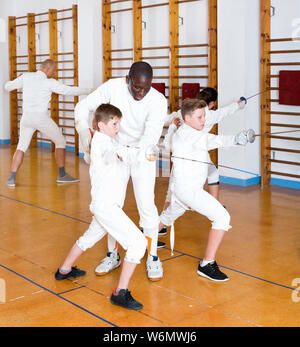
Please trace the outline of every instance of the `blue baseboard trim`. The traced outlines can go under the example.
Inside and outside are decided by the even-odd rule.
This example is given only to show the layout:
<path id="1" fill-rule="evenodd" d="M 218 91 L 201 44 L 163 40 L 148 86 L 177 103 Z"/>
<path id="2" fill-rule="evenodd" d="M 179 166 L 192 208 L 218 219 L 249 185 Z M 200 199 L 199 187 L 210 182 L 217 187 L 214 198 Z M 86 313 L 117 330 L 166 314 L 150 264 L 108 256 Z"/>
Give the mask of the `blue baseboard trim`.
<path id="1" fill-rule="evenodd" d="M 287 180 L 276 178 L 271 178 L 271 185 L 284 187 L 289 188 L 296 189 L 300 189 L 300 182 L 298 181 Z"/>
<path id="2" fill-rule="evenodd" d="M 0 144 L 10 144 L 10 139 L 5 139 L 1 140 L 0 138 Z"/>
<path id="3" fill-rule="evenodd" d="M 260 184 L 261 180 L 261 178 L 260 177 L 256 177 L 248 179 L 241 179 L 223 176 L 220 176 L 220 182 L 226 184 L 234 185 L 238 186 L 247 187 L 253 185 Z M 300 183 L 299 181 L 295 181 L 276 178 L 271 178 L 271 185 L 273 186 L 277 186 L 294 189 L 300 189 Z"/>
<path id="4" fill-rule="evenodd" d="M 75 147 L 73 146 L 66 146 L 66 151 L 71 152 L 75 152 Z"/>
<path id="5" fill-rule="evenodd" d="M 38 147 L 49 148 L 51 148 L 51 143 L 48 142 L 38 141 Z M 66 151 L 75 153 L 75 147 L 73 146 L 66 146 Z M 79 152 L 79 157 L 82 158 L 84 157 L 84 153 Z"/>
<path id="6" fill-rule="evenodd" d="M 38 147 L 47 148 L 51 148 L 51 143 L 49 142 L 38 141 L 38 143 L 37 141 Z M 71 152 L 75 152 L 75 147 L 73 146 L 66 146 L 66 151 Z"/>
<path id="7" fill-rule="evenodd" d="M 37 141 L 37 143 L 38 147 L 47 148 L 51 148 L 51 143 L 47 142 Z"/>
<path id="8" fill-rule="evenodd" d="M 247 179 L 231 178 L 233 177 L 220 176 L 220 183 L 228 184 L 233 185 L 245 187 L 258 184 L 262 181 L 261 180 L 260 176 L 255 177 Z"/>

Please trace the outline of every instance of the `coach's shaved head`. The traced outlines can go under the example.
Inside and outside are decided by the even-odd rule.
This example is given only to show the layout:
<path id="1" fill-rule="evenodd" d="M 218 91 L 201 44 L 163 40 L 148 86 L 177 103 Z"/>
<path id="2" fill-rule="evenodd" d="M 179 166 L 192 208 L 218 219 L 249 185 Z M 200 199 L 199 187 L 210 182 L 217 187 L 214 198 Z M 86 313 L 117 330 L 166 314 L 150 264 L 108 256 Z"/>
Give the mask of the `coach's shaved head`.
<path id="1" fill-rule="evenodd" d="M 145 62 L 140 61 L 133 63 L 130 69 L 129 74 L 126 78 L 126 83 L 127 81 L 129 91 L 133 98 L 137 101 L 142 100 L 150 90 L 152 82 L 153 75 L 153 71 L 151 65 Z"/>
<path id="2" fill-rule="evenodd" d="M 151 65 L 145 62 L 141 61 L 140 61 L 132 64 L 132 65 L 129 72 L 129 77 L 132 78 L 139 77 L 143 77 L 147 79 L 152 79 L 153 75 L 153 71 Z"/>

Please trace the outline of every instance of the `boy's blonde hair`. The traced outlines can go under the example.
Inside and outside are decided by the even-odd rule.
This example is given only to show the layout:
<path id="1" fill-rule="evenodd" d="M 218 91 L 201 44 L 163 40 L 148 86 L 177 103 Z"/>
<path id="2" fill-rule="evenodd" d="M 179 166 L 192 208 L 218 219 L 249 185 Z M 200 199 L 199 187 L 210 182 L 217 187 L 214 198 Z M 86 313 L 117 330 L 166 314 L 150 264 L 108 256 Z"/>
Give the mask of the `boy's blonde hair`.
<path id="1" fill-rule="evenodd" d="M 184 120 L 185 120 L 185 116 L 188 114 L 191 115 L 195 110 L 205 108 L 207 105 L 205 101 L 203 100 L 186 98 L 183 102 L 181 110 L 181 113 Z"/>
<path id="2" fill-rule="evenodd" d="M 121 120 L 122 114 L 120 110 L 120 109 L 108 103 L 106 104 L 101 104 L 96 110 L 94 114 L 94 125 L 95 129 L 99 131 L 98 124 L 101 121 L 105 123 L 106 124 L 112 119 L 116 117 Z"/>

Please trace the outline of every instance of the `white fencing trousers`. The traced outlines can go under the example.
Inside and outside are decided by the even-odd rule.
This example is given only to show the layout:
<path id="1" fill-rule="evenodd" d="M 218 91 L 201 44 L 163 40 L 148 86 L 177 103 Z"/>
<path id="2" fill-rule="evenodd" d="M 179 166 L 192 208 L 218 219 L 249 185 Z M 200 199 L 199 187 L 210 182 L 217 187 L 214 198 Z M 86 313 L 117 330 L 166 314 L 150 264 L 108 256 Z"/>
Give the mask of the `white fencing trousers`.
<path id="1" fill-rule="evenodd" d="M 219 178 L 219 171 L 213 163 L 209 156 L 209 162 L 212 164 L 207 164 L 208 166 L 208 173 L 207 181 L 209 185 L 211 185 L 218 184 L 220 179 Z"/>
<path id="2" fill-rule="evenodd" d="M 141 259 L 144 255 L 147 244 L 147 240 L 136 226 L 117 204 L 109 205 L 104 207 L 102 203 L 100 206 L 91 206 L 91 210 L 94 216 L 89 228 L 76 242 L 77 246 L 84 251 L 92 246 L 104 237 L 107 233 L 116 239 L 126 252 L 125 260 L 134 263 L 139 264 Z"/>
<path id="3" fill-rule="evenodd" d="M 60 148 L 64 149 L 66 146 L 66 141 L 61 131 L 57 125 L 47 114 L 43 113 L 27 113 L 22 115 L 20 126 L 20 134 L 17 149 L 22 151 L 25 153 L 29 146 L 33 135 L 36 130 L 40 131 L 44 136 L 48 138 L 55 143 L 56 148 Z"/>
<path id="4" fill-rule="evenodd" d="M 122 185 L 124 191 L 119 195 L 124 197 L 120 206 L 123 207 L 128 182 L 131 176 L 133 186 L 134 194 L 140 218 L 139 224 L 144 230 L 144 235 L 152 240 L 150 252 L 151 255 L 157 255 L 157 244 L 159 220 L 158 213 L 155 203 L 155 199 L 154 190 L 156 178 L 156 162 L 150 162 L 145 160 L 144 162 L 135 163 L 126 165 L 124 169 L 125 172 Z M 116 251 L 115 242 L 113 235 L 108 235 L 108 247 L 109 251 Z"/>
<path id="5" fill-rule="evenodd" d="M 171 226 L 175 220 L 184 214 L 186 210 L 190 209 L 199 213 L 207 217 L 212 223 L 212 229 L 219 230 L 223 230 L 227 231 L 231 228 L 230 224 L 230 216 L 227 210 L 223 207 L 221 203 L 210 194 L 204 190 L 198 187 L 192 188 L 189 186 L 182 185 L 178 188 L 176 184 L 172 191 L 172 197 L 170 206 L 164 211 L 162 213 L 160 217 L 161 222 L 167 226 Z"/>
<path id="6" fill-rule="evenodd" d="M 208 166 L 208 174 L 207 179 L 208 185 L 212 185 L 219 184 L 219 179 L 220 181 L 219 175 L 219 171 L 216 167 L 210 159 L 210 161 L 211 165 L 207 164 Z M 171 201 L 171 188 L 173 177 L 173 167 L 172 167 L 170 175 L 170 177 L 168 189 L 166 197 L 165 202 L 166 203 Z"/>

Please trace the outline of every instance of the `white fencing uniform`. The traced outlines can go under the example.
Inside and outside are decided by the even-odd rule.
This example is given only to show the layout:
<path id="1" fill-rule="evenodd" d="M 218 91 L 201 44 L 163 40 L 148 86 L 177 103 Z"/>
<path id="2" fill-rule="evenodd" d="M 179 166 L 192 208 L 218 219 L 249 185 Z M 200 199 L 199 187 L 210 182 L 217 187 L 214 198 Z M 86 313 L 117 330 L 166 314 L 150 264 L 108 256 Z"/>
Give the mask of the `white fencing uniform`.
<path id="1" fill-rule="evenodd" d="M 220 108 L 216 110 L 209 110 L 208 106 L 205 109 L 205 124 L 202 132 L 209 133 L 215 124 L 219 123 L 225 118 L 233 114 L 240 109 L 239 103 L 235 102 L 227 106 Z M 210 156 L 208 156 L 208 160 L 206 160 L 212 164 L 208 166 L 208 173 L 207 180 L 209 185 L 214 185 L 219 183 L 219 172 L 218 170 L 211 160 Z M 172 143 L 172 139 L 174 134 L 177 130 L 176 124 L 170 124 L 169 128 L 164 140 L 164 145 L 167 150 L 170 150 Z M 172 113 L 169 117 L 168 122 L 170 122 L 175 118 L 180 118 L 181 122 L 184 123 L 184 121 L 182 117 L 181 110 Z M 170 182 L 167 194 L 166 202 L 170 202 L 171 195 L 170 190 L 170 186 L 172 179 L 173 174 L 171 170 L 170 178 Z"/>
<path id="2" fill-rule="evenodd" d="M 52 140 L 55 144 L 57 148 L 65 148 L 66 142 L 62 133 L 56 123 L 49 117 L 48 108 L 52 93 L 55 93 L 65 95 L 80 95 L 89 93 L 90 89 L 75 87 L 71 87 L 63 84 L 52 78 L 47 78 L 46 74 L 41 71 L 25 73 L 14 80 L 6 83 L 4 88 L 9 92 L 16 89 L 23 89 L 23 113 L 20 124 L 20 132 L 19 141 L 17 149 L 26 152 L 29 146 L 32 137 L 35 131 L 37 130 Z"/>
<path id="3" fill-rule="evenodd" d="M 212 228 L 214 229 L 227 231 L 231 228 L 230 224 L 230 217 L 226 209 L 211 195 L 204 190 L 203 187 L 206 181 L 208 172 L 208 164 L 174 158 L 178 157 L 195 160 L 203 162 L 209 162 L 209 155 L 208 151 L 214 149 L 222 147 L 235 146 L 235 136 L 218 136 L 210 134 L 205 131 L 199 131 L 185 124 L 183 124 L 175 133 L 172 140 L 173 170 L 173 178 L 171 184 L 171 204 L 160 216 L 161 222 L 167 226 L 172 225 L 176 219 L 189 209 L 196 211 L 201 214 L 206 216 L 212 223 Z"/>
<path id="4" fill-rule="evenodd" d="M 141 148 L 146 148 L 150 145 L 156 145 L 160 138 L 167 113 L 167 99 L 152 87 L 142 100 L 136 102 L 130 93 L 125 78 L 118 78 L 107 81 L 91 94 L 77 104 L 75 111 L 75 124 L 78 132 L 89 128 L 89 112 L 94 112 L 99 105 L 103 103 L 109 103 L 117 107 L 121 110 L 123 116 L 120 123 L 120 129 L 117 139 L 120 144 L 134 146 Z M 131 175 L 137 205 L 140 217 L 140 226 L 144 229 L 144 233 L 152 239 L 151 250 L 151 255 L 156 255 L 159 219 L 157 209 L 154 202 L 154 190 L 156 174 L 156 162 L 141 162 L 126 165 L 124 183 L 120 189 L 123 189 L 123 200 L 119 207 L 123 207 L 127 185 Z M 109 236 L 109 245 L 114 243 Z"/>
<path id="5" fill-rule="evenodd" d="M 124 176 L 126 176 L 126 170 L 124 162 L 128 160 L 122 156 L 123 162 L 117 157 L 118 148 L 110 137 L 100 132 L 96 131 L 93 138 L 91 148 L 91 163 L 90 167 L 91 189 L 92 203 L 91 201 L 90 209 L 93 214 L 93 219 L 87 231 L 80 237 L 76 243 L 84 251 L 91 247 L 108 233 L 127 251 L 125 259 L 134 263 L 139 263 L 145 252 L 147 243 L 146 239 L 142 233 L 123 211 L 121 207 L 124 199 L 124 189 L 121 189 L 124 183 Z"/>

